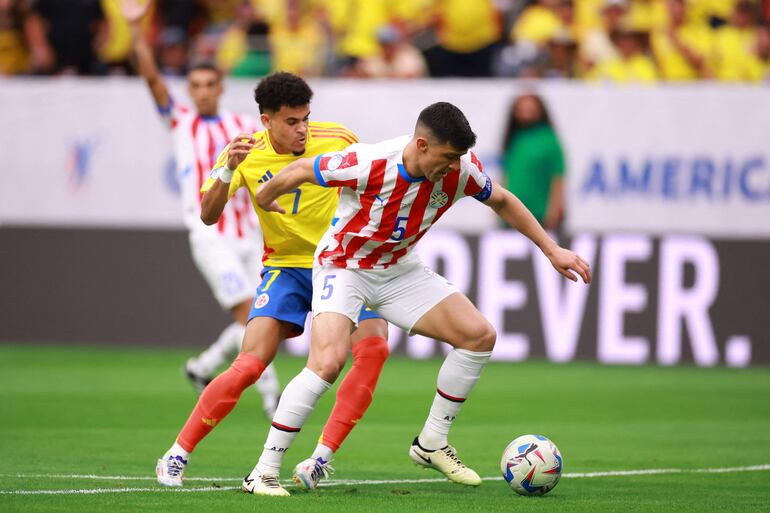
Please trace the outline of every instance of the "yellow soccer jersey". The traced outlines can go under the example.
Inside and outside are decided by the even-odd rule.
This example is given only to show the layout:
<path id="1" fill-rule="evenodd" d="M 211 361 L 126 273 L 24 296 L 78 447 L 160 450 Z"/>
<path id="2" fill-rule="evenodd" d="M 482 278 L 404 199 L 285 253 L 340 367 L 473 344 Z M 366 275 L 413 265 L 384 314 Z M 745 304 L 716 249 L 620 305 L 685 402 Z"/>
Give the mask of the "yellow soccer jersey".
<path id="1" fill-rule="evenodd" d="M 263 266 L 312 268 L 313 257 L 317 244 L 331 223 L 338 201 L 338 191 L 333 188 L 326 188 L 306 183 L 293 192 L 279 198 L 278 202 L 286 210 L 286 214 L 267 212 L 258 207 L 254 200 L 257 188 L 263 183 L 275 176 L 286 166 L 302 157 L 311 157 L 328 152 L 339 151 L 358 141 L 357 137 L 344 126 L 329 122 L 310 122 L 305 153 L 299 156 L 288 154 L 279 154 L 273 149 L 266 130 L 254 133 L 255 146 L 235 171 L 229 190 L 230 198 L 240 186 L 248 189 L 262 229 L 265 247 L 263 259 Z M 223 151 L 214 167 L 220 167 L 226 163 L 226 151 Z M 210 177 L 200 191 L 205 192 L 212 186 L 215 180 Z"/>

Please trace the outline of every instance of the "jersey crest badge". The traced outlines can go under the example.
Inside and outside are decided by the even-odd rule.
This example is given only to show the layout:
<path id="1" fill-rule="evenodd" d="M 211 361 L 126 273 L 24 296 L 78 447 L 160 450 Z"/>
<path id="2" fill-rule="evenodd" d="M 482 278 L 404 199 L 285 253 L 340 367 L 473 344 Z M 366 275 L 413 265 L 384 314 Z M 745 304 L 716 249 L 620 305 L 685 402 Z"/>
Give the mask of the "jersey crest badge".
<path id="1" fill-rule="evenodd" d="M 254 307 L 255 309 L 259 309 L 267 305 L 269 301 L 269 295 L 266 293 L 261 293 L 256 299 L 254 303 Z"/>
<path id="2" fill-rule="evenodd" d="M 342 155 L 338 154 L 331 156 L 330 158 L 327 165 L 327 169 L 332 171 L 338 169 L 341 163 L 342 163 L 343 159 Z"/>
<path id="3" fill-rule="evenodd" d="M 443 191 L 436 191 L 431 194 L 429 204 L 431 208 L 435 208 L 437 209 L 445 206 L 448 200 L 448 195 Z"/>
<path id="4" fill-rule="evenodd" d="M 339 153 L 329 156 L 320 157 L 320 168 L 329 171 L 334 171 L 338 169 L 342 169 L 358 165 L 357 154 L 354 152 L 349 152 L 345 153 Z"/>

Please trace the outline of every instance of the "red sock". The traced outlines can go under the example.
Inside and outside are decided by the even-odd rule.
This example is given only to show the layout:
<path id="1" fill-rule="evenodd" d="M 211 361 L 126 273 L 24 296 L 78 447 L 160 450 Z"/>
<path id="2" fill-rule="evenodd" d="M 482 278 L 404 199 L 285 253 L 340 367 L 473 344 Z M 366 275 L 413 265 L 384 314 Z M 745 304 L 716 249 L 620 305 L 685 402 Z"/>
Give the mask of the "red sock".
<path id="1" fill-rule="evenodd" d="M 258 380 L 266 366 L 260 359 L 250 354 L 241 352 L 228 369 L 214 379 L 204 390 L 191 414 L 177 438 L 179 445 L 187 451 L 192 452 L 198 443 L 223 419 L 227 416 L 237 403 L 243 391 Z"/>
<path id="2" fill-rule="evenodd" d="M 336 402 L 330 417 L 325 426 L 319 442 L 335 451 L 338 449 L 355 425 L 363 416 L 372 401 L 374 391 L 383 366 L 389 355 L 387 341 L 380 337 L 370 337 L 363 339 L 353 346 L 353 363 L 339 387 L 336 396 Z"/>

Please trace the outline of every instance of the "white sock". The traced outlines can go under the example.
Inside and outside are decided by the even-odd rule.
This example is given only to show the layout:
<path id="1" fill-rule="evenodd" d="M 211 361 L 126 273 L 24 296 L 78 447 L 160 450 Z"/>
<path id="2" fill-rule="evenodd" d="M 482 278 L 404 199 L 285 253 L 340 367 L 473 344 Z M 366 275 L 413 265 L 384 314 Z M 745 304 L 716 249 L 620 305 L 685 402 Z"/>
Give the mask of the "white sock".
<path id="1" fill-rule="evenodd" d="M 441 449 L 448 445 L 447 434 L 462 404 L 467 398 L 478 379 L 484 366 L 491 356 L 491 352 L 476 352 L 460 349 L 453 349 L 447 356 L 439 372 L 437 382 L 437 391 L 427 419 L 423 429 L 418 438 L 419 444 L 425 449 L 430 450 Z"/>
<path id="2" fill-rule="evenodd" d="M 331 461 L 335 452 L 327 446 L 323 444 L 318 444 L 315 449 L 312 455 L 312 459 L 316 459 L 320 458 L 327 463 Z"/>
<path id="3" fill-rule="evenodd" d="M 254 385 L 256 389 L 260 394 L 263 402 L 263 406 L 266 411 L 270 411 L 275 410 L 280 392 L 280 385 L 277 374 L 273 364 L 272 363 L 267 366 L 258 380 Z"/>
<path id="4" fill-rule="evenodd" d="M 175 441 L 171 448 L 164 454 L 163 459 L 166 459 L 167 457 L 172 455 L 177 456 L 182 456 L 182 458 L 186 460 L 189 459 L 190 453 L 184 449 Z"/>
<path id="5" fill-rule="evenodd" d="M 195 372 L 200 375 L 209 377 L 214 375 L 216 371 L 221 365 L 231 362 L 233 356 L 240 351 L 245 330 L 245 326 L 237 322 L 233 322 L 223 330 L 215 342 L 198 356 L 190 361 L 190 365 Z"/>
<path id="6" fill-rule="evenodd" d="M 264 449 L 255 468 L 262 473 L 278 473 L 280 468 L 283 457 L 301 428 L 314 409 L 320 396 L 330 388 L 331 384 L 323 380 L 309 369 L 305 368 L 293 379 L 288 383 L 283 392 L 266 441 L 264 445 Z"/>

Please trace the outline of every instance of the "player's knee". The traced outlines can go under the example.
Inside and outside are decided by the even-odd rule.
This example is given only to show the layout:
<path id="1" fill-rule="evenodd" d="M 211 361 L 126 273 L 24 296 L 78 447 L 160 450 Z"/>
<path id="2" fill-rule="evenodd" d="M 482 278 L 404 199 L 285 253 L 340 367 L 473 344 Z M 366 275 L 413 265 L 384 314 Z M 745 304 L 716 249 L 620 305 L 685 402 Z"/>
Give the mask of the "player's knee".
<path id="1" fill-rule="evenodd" d="M 496 340 L 496 331 L 494 327 L 487 322 L 478 325 L 471 336 L 468 339 L 467 349 L 472 351 L 481 352 L 491 351 L 494 347 Z"/>
<path id="2" fill-rule="evenodd" d="M 388 323 L 384 320 L 379 320 L 374 323 L 374 327 L 372 335 L 373 336 L 379 337 L 387 341 L 389 336 L 389 332 Z"/>
<path id="3" fill-rule="evenodd" d="M 266 367 L 265 363 L 259 358 L 250 354 L 241 352 L 232 363 L 229 370 L 231 375 L 231 381 L 242 390 L 256 382 Z"/>
<path id="4" fill-rule="evenodd" d="M 495 328 L 491 324 L 487 324 L 487 328 L 485 332 L 481 342 L 484 348 L 483 351 L 490 351 L 494 348 L 496 341 L 497 334 Z"/>
<path id="5" fill-rule="evenodd" d="M 318 360 L 318 373 L 321 378 L 330 383 L 333 383 L 339 375 L 345 364 L 347 357 L 347 352 L 336 348 L 330 348 L 321 355 Z"/>
<path id="6" fill-rule="evenodd" d="M 354 344 L 362 340 L 373 337 L 377 337 L 385 339 L 387 342 L 388 334 L 388 326 L 387 322 L 381 319 L 369 319 L 362 322 L 352 335 L 352 339 Z"/>
<path id="7" fill-rule="evenodd" d="M 381 337 L 369 337 L 360 341 L 353 346 L 353 353 L 354 365 L 357 360 L 368 359 L 373 359 L 384 362 L 389 357 L 390 353 L 386 339 Z"/>

